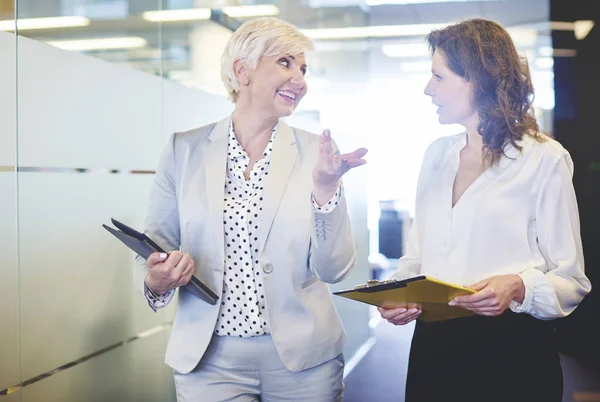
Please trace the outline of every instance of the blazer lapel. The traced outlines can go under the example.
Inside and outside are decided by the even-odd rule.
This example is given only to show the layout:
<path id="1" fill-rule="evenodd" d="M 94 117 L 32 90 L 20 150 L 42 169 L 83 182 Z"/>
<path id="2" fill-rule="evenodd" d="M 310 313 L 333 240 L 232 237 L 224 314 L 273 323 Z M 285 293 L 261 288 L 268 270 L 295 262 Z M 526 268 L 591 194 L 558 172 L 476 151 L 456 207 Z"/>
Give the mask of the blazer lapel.
<path id="1" fill-rule="evenodd" d="M 220 262 L 224 262 L 224 240 L 223 217 L 223 207 L 225 179 L 227 160 L 228 138 L 229 125 L 230 117 L 218 122 L 209 137 L 209 143 L 204 148 L 204 154 L 206 181 L 206 188 L 201 190 L 206 192 L 208 201 L 209 213 L 208 215 L 216 237 L 216 242 L 217 248 L 220 254 Z M 220 271 L 223 269 L 222 264 L 213 264 L 214 270 Z"/>
<path id="2" fill-rule="evenodd" d="M 261 224 L 259 232 L 259 254 L 262 253 L 271 227 L 295 163 L 298 152 L 295 136 L 292 129 L 281 120 L 279 120 L 273 143 L 273 151 L 268 175 L 263 192 L 264 201 L 262 214 L 260 220 Z"/>

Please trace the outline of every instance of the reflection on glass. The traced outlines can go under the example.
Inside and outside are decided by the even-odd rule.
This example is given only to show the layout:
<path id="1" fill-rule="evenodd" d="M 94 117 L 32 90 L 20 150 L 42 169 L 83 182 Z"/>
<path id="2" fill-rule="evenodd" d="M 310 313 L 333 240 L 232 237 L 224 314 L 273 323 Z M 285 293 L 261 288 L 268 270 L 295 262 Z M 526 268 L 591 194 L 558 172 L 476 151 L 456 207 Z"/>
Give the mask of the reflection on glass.
<path id="1" fill-rule="evenodd" d="M 16 192 L 17 184 L 16 161 L 16 132 L 15 117 L 16 113 L 15 70 L 15 36 L 11 33 L 0 31 L 0 52 L 2 59 L 0 66 L 0 93 L 4 96 L 0 97 L 0 399 L 4 397 L 16 401 L 20 394 L 13 387 L 20 383 L 19 373 L 18 305 L 17 224 Z M 14 29 L 14 1 L 0 0 L 0 19 L 5 27 Z"/>
<path id="2" fill-rule="evenodd" d="M 160 35 L 160 23 L 140 18 L 144 12 L 157 10 L 163 1 L 131 0 L 78 0 L 64 1 L 32 0 L 20 0 L 18 3 L 19 19 L 18 23 L 19 35 L 46 42 L 61 49 L 77 52 L 115 63 L 124 64 L 154 75 L 161 75 Z"/>

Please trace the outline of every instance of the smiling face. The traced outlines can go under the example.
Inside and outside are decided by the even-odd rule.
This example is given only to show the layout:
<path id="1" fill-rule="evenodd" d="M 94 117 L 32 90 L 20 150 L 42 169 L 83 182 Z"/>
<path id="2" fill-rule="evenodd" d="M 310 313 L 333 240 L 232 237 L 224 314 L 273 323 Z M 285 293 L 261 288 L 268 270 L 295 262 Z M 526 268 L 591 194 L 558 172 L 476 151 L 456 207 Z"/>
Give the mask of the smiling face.
<path id="1" fill-rule="evenodd" d="M 478 119 L 478 115 L 473 105 L 473 88 L 472 84 L 454 72 L 449 68 L 445 57 L 441 50 L 437 49 L 433 55 L 432 60 L 432 76 L 424 91 L 424 93 L 432 98 L 432 102 L 438 107 L 439 122 L 443 124 L 458 124 L 468 127 L 477 126 Z"/>
<path id="2" fill-rule="evenodd" d="M 270 56 L 263 56 L 254 70 L 246 68 L 246 80 L 241 80 L 240 96 L 247 96 L 253 106 L 264 111 L 266 115 L 278 118 L 288 116 L 293 112 L 307 91 L 307 85 L 304 76 L 307 70 L 304 52 L 296 55 Z"/>

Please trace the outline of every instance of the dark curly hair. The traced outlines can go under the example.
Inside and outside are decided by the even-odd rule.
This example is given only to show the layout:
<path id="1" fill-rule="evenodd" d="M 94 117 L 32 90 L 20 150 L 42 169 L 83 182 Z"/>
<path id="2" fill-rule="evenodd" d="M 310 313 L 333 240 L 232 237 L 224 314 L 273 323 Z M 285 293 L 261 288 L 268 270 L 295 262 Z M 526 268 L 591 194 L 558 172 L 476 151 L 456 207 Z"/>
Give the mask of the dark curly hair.
<path id="1" fill-rule="evenodd" d="M 504 146 L 509 142 L 519 150 L 522 148 L 516 143 L 525 135 L 529 135 L 539 141 L 543 141 L 534 113 L 532 105 L 534 91 L 527 61 L 518 54 L 513 42 L 508 33 L 503 27 L 492 21 L 481 19 L 470 19 L 432 32 L 426 37 L 432 56 L 436 50 L 441 50 L 449 68 L 455 73 L 473 84 L 474 92 L 474 107 L 478 113 L 480 122 L 478 130 L 482 138 L 487 156 L 492 164 L 496 164 L 504 154 Z"/>

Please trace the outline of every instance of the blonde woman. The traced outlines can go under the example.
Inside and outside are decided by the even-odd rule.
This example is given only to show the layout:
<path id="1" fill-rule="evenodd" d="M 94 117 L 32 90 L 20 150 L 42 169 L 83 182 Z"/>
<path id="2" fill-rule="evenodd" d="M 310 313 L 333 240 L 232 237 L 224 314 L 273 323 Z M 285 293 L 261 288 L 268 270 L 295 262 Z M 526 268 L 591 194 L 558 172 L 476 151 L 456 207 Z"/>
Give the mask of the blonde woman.
<path id="1" fill-rule="evenodd" d="M 355 251 L 346 203 L 339 179 L 349 170 L 365 163 L 366 148 L 339 156 L 327 130 L 320 136 L 290 127 L 280 119 L 291 114 L 307 92 L 305 51 L 312 48 L 311 41 L 293 26 L 276 18 L 260 18 L 244 23 L 232 36 L 223 54 L 221 66 L 223 81 L 235 106 L 233 114 L 216 123 L 172 136 L 162 155 L 151 196 L 145 232 L 170 253 L 152 255 L 147 262 L 140 259 L 136 275 L 139 288 L 154 310 L 166 306 L 177 288 L 187 283 L 192 274 L 215 289 L 220 298 L 216 305 L 206 303 L 186 292 L 180 292 L 177 313 L 167 350 L 166 361 L 174 370 L 178 401 L 342 401 L 343 350 L 347 340 L 326 284 L 342 281 L 355 265 Z"/>

